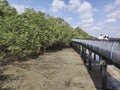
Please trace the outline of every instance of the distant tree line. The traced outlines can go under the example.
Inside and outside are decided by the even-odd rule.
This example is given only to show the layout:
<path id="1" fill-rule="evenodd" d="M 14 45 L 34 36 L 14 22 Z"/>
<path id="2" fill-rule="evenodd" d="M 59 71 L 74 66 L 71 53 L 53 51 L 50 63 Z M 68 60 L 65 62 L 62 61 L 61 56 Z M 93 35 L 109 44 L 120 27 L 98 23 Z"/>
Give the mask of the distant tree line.
<path id="1" fill-rule="evenodd" d="M 18 58 L 27 56 L 33 53 L 40 53 L 40 50 L 43 48 L 58 47 L 63 47 L 68 44 L 69 44 L 71 38 L 90 38 L 90 36 L 88 34 L 78 27 L 74 29 L 68 23 L 63 20 L 65 19 L 53 17 L 49 15 L 39 11 L 37 12 L 33 9 L 26 8 L 24 13 L 20 14 L 18 14 L 15 8 L 11 7 L 7 1 L 8 0 L 0 0 L 0 57 L 2 58 L 10 56 L 14 56 Z"/>

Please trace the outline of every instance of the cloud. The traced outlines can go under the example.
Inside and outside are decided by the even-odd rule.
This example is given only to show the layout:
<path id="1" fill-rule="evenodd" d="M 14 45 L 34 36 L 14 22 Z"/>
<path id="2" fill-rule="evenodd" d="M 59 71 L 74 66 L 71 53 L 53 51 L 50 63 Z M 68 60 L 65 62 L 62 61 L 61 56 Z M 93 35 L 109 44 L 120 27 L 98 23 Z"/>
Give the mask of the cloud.
<path id="1" fill-rule="evenodd" d="M 65 18 L 65 21 L 69 23 L 72 21 L 72 17 L 69 17 Z"/>
<path id="2" fill-rule="evenodd" d="M 120 5 L 120 0 L 116 0 L 115 3 L 116 5 Z"/>
<path id="3" fill-rule="evenodd" d="M 115 8 L 117 6 L 112 6 L 112 4 L 108 4 L 107 6 L 106 4 L 104 11 L 109 12 Z"/>
<path id="4" fill-rule="evenodd" d="M 109 18 L 105 20 L 104 23 L 105 24 L 112 23 L 116 22 L 116 19 L 114 18 Z"/>
<path id="5" fill-rule="evenodd" d="M 25 8 L 29 8 L 29 6 L 21 5 L 15 4 L 11 4 L 12 7 L 16 8 L 17 12 L 20 14 L 24 12 L 25 10 Z"/>
<path id="6" fill-rule="evenodd" d="M 79 14 L 80 20 L 82 22 L 79 22 L 79 26 L 83 27 L 84 29 L 88 29 L 93 26 L 94 20 L 93 14 L 96 9 L 92 7 L 92 5 L 88 2 L 85 1 L 81 2 L 81 3 L 79 7 L 78 6 L 77 13 Z"/>
<path id="7" fill-rule="evenodd" d="M 97 12 L 97 9 L 92 7 L 91 3 L 88 2 L 83 0 L 70 0 L 68 5 L 67 6 L 68 10 L 71 12 L 79 15 L 80 22 L 78 22 L 77 26 L 79 26 L 84 29 L 87 29 L 91 27 L 92 26 L 93 26 L 94 19 L 93 14 L 96 10 Z"/>
<path id="8" fill-rule="evenodd" d="M 90 29 L 93 30 L 101 30 L 103 28 L 99 26 L 94 26 Z"/>
<path id="9" fill-rule="evenodd" d="M 95 26 L 92 27 L 93 30 L 99 30 L 104 28 L 105 26 L 105 25 L 113 23 L 117 22 L 116 21 L 116 19 L 114 18 L 108 18 L 104 20 L 99 23 Z"/>
<path id="10" fill-rule="evenodd" d="M 41 8 L 40 11 L 46 13 L 46 8 Z"/>
<path id="11" fill-rule="evenodd" d="M 114 11 L 108 14 L 107 17 L 110 18 L 120 19 L 120 10 L 115 10 L 117 11 Z"/>
<path id="12" fill-rule="evenodd" d="M 65 3 L 63 2 L 65 1 L 59 0 L 53 0 L 51 10 L 52 12 L 56 13 L 60 10 L 66 7 Z"/>
<path id="13" fill-rule="evenodd" d="M 113 4 L 111 3 L 105 6 L 107 7 L 105 9 L 107 13 L 106 14 L 106 19 L 102 20 L 99 24 L 96 25 L 100 27 L 101 27 L 101 29 L 105 27 L 106 25 L 114 23 L 118 23 L 117 22 L 120 18 L 120 10 L 117 8 L 120 7 L 119 4 L 120 6 L 120 0 L 115 0 L 115 2 Z"/>
<path id="14" fill-rule="evenodd" d="M 71 11 L 76 12 L 76 9 L 77 11 L 80 6 L 82 2 L 80 1 L 82 0 L 70 0 L 69 2 L 68 9 Z"/>
<path id="15" fill-rule="evenodd" d="M 90 28 L 92 28 L 90 27 L 94 25 L 91 23 L 87 23 L 85 24 L 81 25 L 83 26 L 79 25 L 83 28 L 86 29 Z"/>
<path id="16" fill-rule="evenodd" d="M 85 24 L 90 24 L 94 22 L 94 19 L 92 18 L 88 18 L 90 19 L 82 19 L 80 23 L 80 25 Z"/>
<path id="17" fill-rule="evenodd" d="M 93 18 L 93 14 L 90 12 L 84 12 L 86 13 L 81 13 L 80 16 L 81 19 L 87 19 L 90 20 L 88 19 Z"/>
<path id="18" fill-rule="evenodd" d="M 88 11 L 89 9 L 91 13 L 93 10 L 92 6 L 89 2 L 83 1 L 85 2 L 81 3 L 80 7 L 78 8 L 78 12 L 83 13 L 90 12 Z"/>
<path id="19" fill-rule="evenodd" d="M 101 21 L 102 22 L 97 25 L 103 27 L 108 24 L 115 23 L 120 19 L 120 10 L 115 10 L 117 11 L 114 11 L 106 15 L 107 17 L 105 20 Z"/>
<path id="20" fill-rule="evenodd" d="M 84 0 L 69 0 L 69 3 L 67 4 L 65 4 L 63 0 L 53 0 L 52 5 L 51 3 L 52 8 L 51 6 L 51 11 L 54 13 L 62 12 L 62 10 L 63 10 L 70 13 L 77 14 L 79 15 L 79 21 L 77 25 L 81 27 L 82 28 L 83 26 L 83 30 L 84 29 L 88 28 L 87 29 L 93 26 L 94 21 L 94 17 L 93 16 L 94 12 L 98 11 L 97 10 L 95 7 L 94 9 L 90 2 L 88 2 Z M 65 19 L 69 24 L 71 22 L 72 18 L 67 18 Z"/>
<path id="21" fill-rule="evenodd" d="M 104 11 L 109 12 L 118 8 L 120 8 L 120 0 L 116 0 L 112 3 L 110 3 L 106 5 Z"/>
<path id="22" fill-rule="evenodd" d="M 101 23 L 102 25 L 107 24 L 113 23 L 117 22 L 120 18 L 120 0 L 116 0 L 112 3 L 110 3 L 106 5 L 104 11 L 108 12 L 107 13 L 106 17 L 108 18 Z"/>

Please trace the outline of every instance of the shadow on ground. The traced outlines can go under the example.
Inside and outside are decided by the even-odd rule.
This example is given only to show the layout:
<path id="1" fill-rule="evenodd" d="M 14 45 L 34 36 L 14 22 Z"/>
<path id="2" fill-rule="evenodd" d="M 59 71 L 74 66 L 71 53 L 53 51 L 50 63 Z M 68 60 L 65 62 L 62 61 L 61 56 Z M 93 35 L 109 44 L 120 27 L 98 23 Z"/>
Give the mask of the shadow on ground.
<path id="1" fill-rule="evenodd" d="M 9 78 L 10 80 L 10 75 L 5 75 L 1 74 L 0 77 L 0 90 L 15 90 L 15 89 L 7 87 L 3 87 L 2 85 L 7 81 L 8 81 Z"/>
<path id="2" fill-rule="evenodd" d="M 102 82 L 101 84 L 102 80 L 102 75 L 100 69 L 100 65 L 92 66 L 91 70 L 90 72 L 89 67 L 90 66 L 86 65 L 87 71 L 88 71 L 90 76 L 93 81 L 95 86 L 97 89 L 98 90 L 102 90 Z M 117 85 L 113 85 L 113 82 L 115 84 L 116 82 L 116 84 L 120 83 L 120 81 L 119 81 L 111 76 L 107 71 L 107 90 L 119 90 L 117 88 L 118 86 Z"/>
<path id="3" fill-rule="evenodd" d="M 92 67 L 91 71 L 89 70 L 88 65 L 86 67 L 89 73 L 89 74 L 93 81 L 95 86 L 97 89 L 98 90 L 102 90 L 101 81 L 102 83 L 101 79 L 102 80 L 101 72 L 100 71 L 100 67 L 97 66 L 96 68 L 94 67 Z"/>

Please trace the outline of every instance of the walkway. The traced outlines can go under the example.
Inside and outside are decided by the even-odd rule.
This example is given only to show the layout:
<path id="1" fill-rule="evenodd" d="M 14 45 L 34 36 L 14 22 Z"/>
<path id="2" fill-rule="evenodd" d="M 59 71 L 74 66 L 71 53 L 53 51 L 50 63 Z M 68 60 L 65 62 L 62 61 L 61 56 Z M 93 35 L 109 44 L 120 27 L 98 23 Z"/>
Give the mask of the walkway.
<path id="1" fill-rule="evenodd" d="M 96 89 L 92 80 L 90 77 L 90 76 L 79 55 L 72 49 L 64 49 L 61 51 L 47 53 L 44 55 L 38 57 L 40 58 L 29 60 L 30 61 L 19 62 L 17 61 L 12 64 L 13 65 L 8 65 L 7 64 L 6 69 L 3 74 L 5 76 L 7 76 L 6 80 L 2 81 L 4 82 L 2 86 L 3 89 L 16 90 L 96 90 Z"/>

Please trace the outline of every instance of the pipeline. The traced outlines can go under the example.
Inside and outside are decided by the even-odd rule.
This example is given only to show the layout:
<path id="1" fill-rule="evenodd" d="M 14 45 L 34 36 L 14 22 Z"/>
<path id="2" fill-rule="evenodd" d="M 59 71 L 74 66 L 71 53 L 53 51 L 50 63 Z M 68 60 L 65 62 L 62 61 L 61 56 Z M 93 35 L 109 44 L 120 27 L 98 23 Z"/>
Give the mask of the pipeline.
<path id="1" fill-rule="evenodd" d="M 96 40 L 98 41 L 94 40 L 88 40 L 76 39 L 72 39 L 71 42 L 79 44 L 91 50 L 101 56 L 105 58 L 107 59 L 105 60 L 107 60 L 113 64 L 120 68 L 120 42 L 114 41 L 108 41 L 102 40 L 100 41 Z"/>

